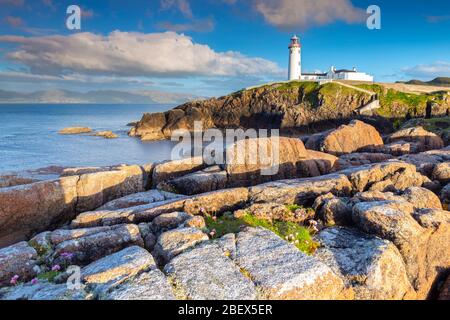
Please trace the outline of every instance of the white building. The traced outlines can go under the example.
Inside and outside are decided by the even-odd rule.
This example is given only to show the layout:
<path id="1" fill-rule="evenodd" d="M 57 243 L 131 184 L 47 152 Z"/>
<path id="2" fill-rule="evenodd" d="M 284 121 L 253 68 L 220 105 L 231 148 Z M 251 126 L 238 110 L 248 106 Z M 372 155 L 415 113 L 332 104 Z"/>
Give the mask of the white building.
<path id="1" fill-rule="evenodd" d="M 343 69 L 337 70 L 333 65 L 328 72 L 324 73 L 302 73 L 301 60 L 301 46 L 299 38 L 297 36 L 293 36 L 290 43 L 289 48 L 289 73 L 288 80 L 307 80 L 311 81 L 336 80 L 344 80 L 374 82 L 374 77 L 370 75 L 363 72 L 359 72 L 356 68 L 348 69 Z"/>

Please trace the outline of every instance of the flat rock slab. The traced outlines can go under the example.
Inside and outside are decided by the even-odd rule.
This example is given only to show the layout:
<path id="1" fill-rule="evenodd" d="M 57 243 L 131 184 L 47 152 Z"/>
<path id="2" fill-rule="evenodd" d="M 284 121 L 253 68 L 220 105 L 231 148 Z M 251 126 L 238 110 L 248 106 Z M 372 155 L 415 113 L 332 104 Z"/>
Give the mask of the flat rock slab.
<path id="1" fill-rule="evenodd" d="M 315 256 L 331 268 L 346 281 L 346 284 L 352 287 L 354 291 L 356 300 L 397 300 L 414 297 L 414 291 L 407 277 L 406 268 L 401 255 L 396 247 L 389 241 L 381 239 L 377 237 L 368 235 L 353 229 L 335 227 L 322 230 L 316 237 L 322 245 L 317 251 Z"/>
<path id="2" fill-rule="evenodd" d="M 239 268 L 225 254 L 216 244 L 206 244 L 198 247 L 182 254 L 173 259 L 164 269 L 165 273 L 170 277 L 176 289 L 178 298 L 197 300 L 253 300 L 257 296 L 255 287 L 251 280 L 246 277 L 241 273 Z"/>
<path id="3" fill-rule="evenodd" d="M 239 266 L 252 280 L 256 285 L 261 299 L 300 300 L 325 300 L 338 298 L 344 288 L 343 280 L 339 277 L 327 266 L 315 258 L 302 253 L 294 246 L 283 240 L 270 231 L 260 228 L 248 228 L 247 230 L 239 233 L 236 240 L 237 244 L 236 262 Z"/>
<path id="4" fill-rule="evenodd" d="M 111 210 L 93 211 L 85 212 L 77 216 L 71 223 L 71 228 L 80 228 L 102 226 L 108 226 L 117 224 L 130 223 L 151 222 L 156 217 L 164 213 L 168 213 L 176 211 L 183 211 L 184 205 L 184 200 L 180 199 L 174 199 L 161 202 L 118 210 Z"/>
<path id="5" fill-rule="evenodd" d="M 190 214 L 195 215 L 202 213 L 214 213 L 216 214 L 240 208 L 248 201 L 249 192 L 247 188 L 235 188 L 231 189 L 226 189 L 202 194 L 188 198 L 185 202 L 184 207 L 184 211 Z"/>
<path id="6" fill-rule="evenodd" d="M 127 225 L 121 225 L 96 233 L 75 239 L 62 242 L 55 247 L 53 256 L 56 262 L 61 262 L 58 260 L 65 259 L 62 254 L 67 253 L 72 253 L 71 263 L 84 265 L 130 246 L 136 245 L 144 247 L 144 245 L 138 225 L 129 224 Z"/>
<path id="7" fill-rule="evenodd" d="M 18 281 L 19 282 L 30 280 L 36 273 L 33 269 L 36 265 L 37 253 L 35 249 L 31 247 L 25 242 L 21 242 L 9 247 L 4 248 L 0 250 L 0 285 L 9 285 L 11 280 L 15 275 L 19 276 Z"/>
<path id="8" fill-rule="evenodd" d="M 388 160 L 393 159 L 393 156 L 383 153 L 354 153 L 350 154 L 347 154 L 340 157 L 338 161 L 339 167 L 342 170 L 357 166 L 367 165 L 368 164 L 384 162 Z"/>
<path id="9" fill-rule="evenodd" d="M 156 300 L 175 300 L 175 296 L 172 291 L 172 288 L 167 279 L 161 271 L 157 269 L 155 269 L 145 272 L 109 290 L 109 292 L 99 297 L 102 300 L 145 300 L 149 301 Z"/>
<path id="10" fill-rule="evenodd" d="M 161 190 L 165 190 L 166 191 L 184 195 L 194 195 L 213 191 L 226 188 L 227 182 L 227 175 L 226 171 L 212 172 L 199 171 L 199 172 L 192 173 L 181 177 L 175 178 L 165 182 L 160 183 L 157 187 Z"/>
<path id="11" fill-rule="evenodd" d="M 172 179 L 183 176 L 190 173 L 198 171 L 203 169 L 207 166 L 203 161 L 203 157 L 193 157 L 195 158 L 180 159 L 182 160 L 167 161 L 156 165 L 153 171 L 152 179 L 153 187 L 155 187 L 162 182 L 171 180 Z"/>
<path id="12" fill-rule="evenodd" d="M 354 189 L 359 192 L 368 191 L 381 191 L 404 190 L 410 187 L 415 186 L 420 187 L 427 179 L 416 171 L 416 166 L 400 161 L 388 161 L 385 162 L 347 169 L 339 172 L 340 173 L 346 175 L 353 185 Z"/>
<path id="13" fill-rule="evenodd" d="M 155 218 L 152 222 L 152 228 L 155 232 L 159 232 L 163 230 L 167 230 L 176 228 L 192 217 L 192 215 L 190 215 L 184 212 L 171 212 L 173 213 L 169 213 L 163 214 Z"/>
<path id="14" fill-rule="evenodd" d="M 260 185 L 250 188 L 250 201 L 255 203 L 262 202 L 270 202 L 282 204 L 303 204 L 307 202 L 311 202 L 318 196 L 329 193 L 345 196 L 350 194 L 352 189 L 352 185 L 345 175 L 337 174 L 332 174 L 318 177 L 303 179 L 283 180 Z"/>
<path id="15" fill-rule="evenodd" d="M 193 247 L 202 242 L 210 240 L 208 236 L 200 230 L 195 228 L 179 228 L 165 232 L 160 235 L 157 241 L 154 252 L 158 257 L 162 263 L 166 263 L 176 256 L 185 251 Z"/>
<path id="16" fill-rule="evenodd" d="M 96 261 L 85 267 L 81 271 L 81 277 L 83 281 L 89 285 L 111 285 L 118 284 L 144 271 L 155 269 L 156 265 L 154 260 L 150 253 L 144 249 L 137 246 L 133 246 L 125 249 Z"/>
<path id="17" fill-rule="evenodd" d="M 146 192 L 142 192 L 129 195 L 109 202 L 97 209 L 96 211 L 100 211 L 117 210 L 151 204 L 157 202 L 161 202 L 178 198 L 181 196 L 175 194 L 163 191 L 155 190 L 154 189 Z"/>
<path id="18" fill-rule="evenodd" d="M 54 284 L 46 282 L 42 282 L 35 284 L 28 284 L 22 285 L 0 292 L 0 300 L 32 300 L 43 301 L 66 300 L 86 300 L 90 299 L 90 295 L 83 290 L 74 290 L 68 289 L 67 284 Z"/>

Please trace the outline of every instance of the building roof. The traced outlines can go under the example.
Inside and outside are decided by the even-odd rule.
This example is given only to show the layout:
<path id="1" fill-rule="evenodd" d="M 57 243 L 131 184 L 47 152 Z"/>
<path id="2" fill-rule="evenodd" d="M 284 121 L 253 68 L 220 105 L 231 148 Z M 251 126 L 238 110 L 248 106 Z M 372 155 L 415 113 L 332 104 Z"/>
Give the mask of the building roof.
<path id="1" fill-rule="evenodd" d="M 311 76 L 325 76 L 328 74 L 326 73 L 302 73 L 302 75 Z"/>
<path id="2" fill-rule="evenodd" d="M 355 70 L 342 69 L 338 70 L 335 70 L 335 73 L 354 73 L 358 72 Z"/>

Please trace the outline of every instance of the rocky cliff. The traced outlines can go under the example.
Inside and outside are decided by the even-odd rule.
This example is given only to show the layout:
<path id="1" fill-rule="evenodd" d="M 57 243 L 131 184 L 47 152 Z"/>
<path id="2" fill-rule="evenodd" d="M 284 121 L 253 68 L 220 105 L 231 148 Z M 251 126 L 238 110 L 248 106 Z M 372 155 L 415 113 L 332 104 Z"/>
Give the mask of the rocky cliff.
<path id="1" fill-rule="evenodd" d="M 313 128 L 319 128 L 331 121 L 335 123 L 350 118 L 354 115 L 354 111 L 368 103 L 371 99 L 371 95 L 365 92 L 343 86 L 336 83 L 329 83 L 322 85 L 312 82 L 292 82 L 274 84 L 237 92 L 230 95 L 203 101 L 196 101 L 187 103 L 165 113 L 145 114 L 139 123 L 130 131 L 130 135 L 139 137 L 143 140 L 155 140 L 169 138 L 174 130 L 181 129 L 193 130 L 194 121 L 203 121 L 203 128 L 268 128 L 279 128 L 285 131 L 300 130 L 304 131 Z"/>

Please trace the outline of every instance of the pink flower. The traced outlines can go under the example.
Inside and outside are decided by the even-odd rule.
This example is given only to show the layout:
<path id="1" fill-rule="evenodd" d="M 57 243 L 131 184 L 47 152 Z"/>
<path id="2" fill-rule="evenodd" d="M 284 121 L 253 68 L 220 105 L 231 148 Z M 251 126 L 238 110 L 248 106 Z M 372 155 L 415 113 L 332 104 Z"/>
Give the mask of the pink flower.
<path id="1" fill-rule="evenodd" d="M 31 281 L 31 284 L 36 285 L 38 283 L 38 279 L 37 278 L 33 278 Z"/>
<path id="2" fill-rule="evenodd" d="M 217 221 L 217 217 L 215 216 L 212 217 L 213 221 Z"/>
<path id="3" fill-rule="evenodd" d="M 211 231 L 209 235 L 212 237 L 214 237 L 216 234 L 216 230 L 214 229 L 212 230 Z"/>
<path id="4" fill-rule="evenodd" d="M 10 281 L 10 284 L 15 285 L 17 284 L 19 278 L 19 274 L 18 276 L 17 274 L 13 276 Z"/>
<path id="5" fill-rule="evenodd" d="M 62 268 L 58 265 L 54 265 L 51 270 L 54 271 L 60 271 L 61 269 Z"/>

